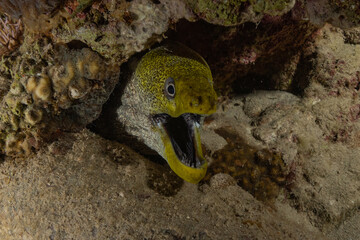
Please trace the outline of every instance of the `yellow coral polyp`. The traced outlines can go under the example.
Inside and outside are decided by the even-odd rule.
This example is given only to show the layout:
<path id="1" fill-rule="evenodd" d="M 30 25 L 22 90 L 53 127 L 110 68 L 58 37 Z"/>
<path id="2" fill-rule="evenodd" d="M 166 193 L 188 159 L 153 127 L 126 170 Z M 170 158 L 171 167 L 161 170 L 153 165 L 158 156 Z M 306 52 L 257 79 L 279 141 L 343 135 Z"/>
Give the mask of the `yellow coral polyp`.
<path id="1" fill-rule="evenodd" d="M 97 62 L 92 61 L 88 66 L 88 70 L 90 74 L 90 78 L 93 79 L 95 79 L 99 71 L 99 64 L 98 66 Z"/>
<path id="2" fill-rule="evenodd" d="M 33 95 L 33 96 L 35 100 L 39 99 L 45 102 L 50 100 L 51 94 L 51 82 L 48 76 L 44 75 L 42 75 L 38 82 L 38 84 L 34 90 Z"/>
<path id="3" fill-rule="evenodd" d="M 43 116 L 43 113 L 41 109 L 27 108 L 24 112 L 25 117 L 25 121 L 30 124 L 33 125 L 35 125 L 41 121 Z"/>
<path id="4" fill-rule="evenodd" d="M 28 142 L 26 138 L 23 135 L 9 134 L 6 139 L 5 142 L 5 151 L 7 155 L 29 155 L 31 152 L 31 147 Z"/>
<path id="5" fill-rule="evenodd" d="M 32 98 L 33 98 L 35 102 L 37 102 L 41 101 L 46 102 L 50 101 L 50 100 L 52 96 L 52 84 L 49 78 L 46 74 L 43 74 L 38 78 L 34 76 L 28 78 L 25 84 L 25 88 L 27 92 L 28 93 L 32 94 Z M 25 99 L 27 103 L 31 103 L 30 99 Z"/>
<path id="6" fill-rule="evenodd" d="M 67 73 L 66 77 L 62 78 L 62 83 L 63 81 L 64 86 L 69 86 L 67 85 L 71 82 L 75 75 L 75 70 L 71 61 L 68 61 L 66 64 L 66 69 Z"/>
<path id="7" fill-rule="evenodd" d="M 34 76 L 30 77 L 27 81 L 26 86 L 26 90 L 28 93 L 32 93 L 37 85 L 36 78 Z"/>
<path id="8" fill-rule="evenodd" d="M 52 81 L 54 86 L 54 90 L 57 92 L 60 92 L 66 89 L 73 79 L 74 79 L 75 75 L 75 69 L 73 65 L 72 61 L 68 60 L 64 66 L 58 66 L 52 70 L 55 72 L 55 69 L 60 70 L 61 70 L 62 73 L 50 73 L 52 76 Z M 62 72 L 64 71 L 65 73 Z"/>
<path id="9" fill-rule="evenodd" d="M 78 70 L 81 75 L 84 75 L 84 64 L 85 64 L 83 59 L 78 59 L 78 60 L 76 65 Z"/>

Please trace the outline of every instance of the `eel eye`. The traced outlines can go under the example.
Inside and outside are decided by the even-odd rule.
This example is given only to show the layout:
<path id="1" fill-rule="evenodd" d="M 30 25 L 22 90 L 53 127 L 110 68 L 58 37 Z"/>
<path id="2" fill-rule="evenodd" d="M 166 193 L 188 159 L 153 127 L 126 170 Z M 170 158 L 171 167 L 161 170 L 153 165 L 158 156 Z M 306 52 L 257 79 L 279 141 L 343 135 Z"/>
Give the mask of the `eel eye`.
<path id="1" fill-rule="evenodd" d="M 175 88 L 174 79 L 170 77 L 166 80 L 165 85 L 165 95 L 169 98 L 174 98 L 175 94 Z"/>

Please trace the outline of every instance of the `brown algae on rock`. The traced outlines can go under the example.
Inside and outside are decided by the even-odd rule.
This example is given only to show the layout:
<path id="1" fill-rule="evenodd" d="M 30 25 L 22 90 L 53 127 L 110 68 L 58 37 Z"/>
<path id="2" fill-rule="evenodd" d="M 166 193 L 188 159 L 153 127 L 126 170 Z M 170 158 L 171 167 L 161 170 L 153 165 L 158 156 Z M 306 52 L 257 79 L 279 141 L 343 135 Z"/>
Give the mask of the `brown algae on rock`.
<path id="1" fill-rule="evenodd" d="M 73 41 L 81 41 L 89 47 L 113 63 L 118 64 L 124 62 L 132 55 L 149 47 L 154 43 L 162 40 L 162 34 L 169 28 L 170 23 L 178 21 L 180 18 L 193 19 L 194 16 L 182 1 L 165 0 L 160 2 L 143 0 L 139 1 L 108 1 L 96 2 L 89 0 L 74 1 L 66 2 L 65 7 L 73 16 L 67 15 L 62 28 L 53 28 L 51 32 L 54 42 L 61 43 L 69 43 Z"/>
<path id="2" fill-rule="evenodd" d="M 211 180 L 213 175 L 220 173 L 224 173 L 228 174 L 234 178 L 239 186 L 252 194 L 256 199 L 264 201 L 271 200 L 277 197 L 281 187 L 285 187 L 287 173 L 287 169 L 281 157 L 280 153 L 271 151 L 266 149 L 260 149 L 252 147 L 247 144 L 237 135 L 227 128 L 221 128 L 215 131 L 217 133 L 225 138 L 228 144 L 224 148 L 217 151 L 212 155 L 212 161 L 208 169 L 208 172 L 204 179 L 205 183 Z"/>
<path id="3" fill-rule="evenodd" d="M 242 24 L 246 22 L 260 22 L 264 15 L 276 16 L 280 16 L 288 12 L 293 8 L 295 4 L 295 0 L 276 0 L 266 1 L 244 0 L 215 1 L 211 0 L 202 0 L 198 1 L 190 0 L 186 0 L 189 7 L 201 18 L 210 23 L 217 24 L 225 26 L 233 26 Z"/>

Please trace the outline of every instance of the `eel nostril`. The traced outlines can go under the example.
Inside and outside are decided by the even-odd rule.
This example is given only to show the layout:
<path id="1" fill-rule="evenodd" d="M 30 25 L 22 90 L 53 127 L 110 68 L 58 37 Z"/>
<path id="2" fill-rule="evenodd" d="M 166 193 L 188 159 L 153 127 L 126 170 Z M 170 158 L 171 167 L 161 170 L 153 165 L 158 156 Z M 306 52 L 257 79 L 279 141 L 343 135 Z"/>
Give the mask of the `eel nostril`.
<path id="1" fill-rule="evenodd" d="M 202 104 L 202 96 L 198 96 L 198 103 L 201 104 Z"/>

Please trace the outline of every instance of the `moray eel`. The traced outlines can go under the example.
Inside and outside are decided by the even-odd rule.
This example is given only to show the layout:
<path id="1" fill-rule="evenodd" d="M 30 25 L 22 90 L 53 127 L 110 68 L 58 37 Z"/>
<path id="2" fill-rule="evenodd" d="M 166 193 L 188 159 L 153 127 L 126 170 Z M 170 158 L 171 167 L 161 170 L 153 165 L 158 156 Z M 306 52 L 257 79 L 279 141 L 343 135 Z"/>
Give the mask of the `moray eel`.
<path id="1" fill-rule="evenodd" d="M 122 104 L 117 110 L 118 120 L 124 125 L 127 132 L 136 136 L 151 148 L 158 152 L 168 163 L 172 170 L 183 179 L 191 183 L 197 183 L 205 176 L 207 168 L 207 162 L 203 156 L 200 138 L 200 128 L 204 116 L 215 112 L 217 96 L 213 88 L 213 82 L 210 68 L 202 57 L 194 51 L 179 43 L 171 43 L 151 50 L 141 58 L 130 80 L 127 84 L 121 99 Z"/>

